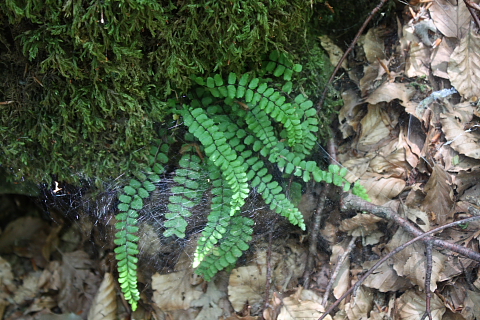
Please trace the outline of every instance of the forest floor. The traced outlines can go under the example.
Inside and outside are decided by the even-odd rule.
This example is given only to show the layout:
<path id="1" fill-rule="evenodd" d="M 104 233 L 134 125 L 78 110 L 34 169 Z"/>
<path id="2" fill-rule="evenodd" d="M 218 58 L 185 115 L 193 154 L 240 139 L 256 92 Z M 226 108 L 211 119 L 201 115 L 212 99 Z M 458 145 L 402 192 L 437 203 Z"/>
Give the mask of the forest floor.
<path id="1" fill-rule="evenodd" d="M 380 259 L 414 237 L 397 223 L 366 212 L 342 209 L 333 195 L 323 207 L 323 215 L 318 244 L 310 247 L 307 233 L 302 233 L 269 215 L 257 227 L 254 243 L 237 268 L 218 274 L 212 282 L 206 283 L 192 271 L 193 240 L 167 242 L 157 234 L 151 221 L 143 223 L 140 276 L 142 294 L 138 310 L 131 315 L 116 280 L 112 238 L 113 224 L 107 212 L 114 205 L 115 193 L 109 192 L 93 197 L 57 184 L 54 189 L 44 189 L 43 200 L 17 195 L 1 195 L 0 274 L 0 319 L 7 319 L 196 319 L 263 319 L 270 320 L 317 319 Z M 342 91 L 344 105 L 338 112 L 336 145 L 338 161 L 349 170 L 348 178 L 353 182 L 358 179 L 367 189 L 373 204 L 387 208 L 425 232 L 478 212 L 480 204 L 480 101 L 480 37 L 469 10 L 462 0 L 456 6 L 445 0 L 436 0 L 406 7 L 403 15 L 397 18 L 397 24 L 372 27 L 361 38 L 342 70 L 356 88 Z M 428 309 L 435 320 L 480 319 L 480 270 L 478 262 L 447 249 L 431 248 L 422 242 L 416 242 L 386 261 L 334 310 L 326 319 L 421 319 Z M 475 252 L 479 251 L 480 222 L 475 221 L 435 233 L 436 237 Z M 313 220 L 321 188 L 312 188 L 301 201 L 304 216 Z M 322 38 L 322 45 L 335 65 L 343 51 L 326 38 Z M 337 191 L 329 188 L 330 196 Z"/>

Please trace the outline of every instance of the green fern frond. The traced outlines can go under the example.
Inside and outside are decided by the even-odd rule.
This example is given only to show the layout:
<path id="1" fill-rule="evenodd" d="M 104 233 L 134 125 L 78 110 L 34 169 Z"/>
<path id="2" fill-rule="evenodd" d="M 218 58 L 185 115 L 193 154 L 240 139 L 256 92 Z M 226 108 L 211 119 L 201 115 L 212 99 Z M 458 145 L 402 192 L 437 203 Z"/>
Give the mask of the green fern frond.
<path id="1" fill-rule="evenodd" d="M 166 229 L 164 232 L 164 237 L 169 237 L 175 235 L 180 238 L 184 238 L 187 225 L 185 218 L 191 217 L 192 213 L 190 209 L 197 205 L 200 201 L 203 193 L 200 184 L 201 171 L 206 170 L 201 163 L 201 159 L 195 155 L 187 153 L 183 155 L 179 162 L 180 168 L 175 171 L 175 175 L 173 180 L 178 184 L 171 189 L 172 194 L 169 198 L 169 202 L 168 207 L 170 212 L 166 213 L 165 216 L 166 220 L 164 225 Z"/>
<path id="2" fill-rule="evenodd" d="M 149 163 L 152 168 L 146 174 L 138 172 L 134 174 L 137 179 L 131 179 L 129 184 L 123 188 L 122 193 L 119 197 L 118 212 L 115 227 L 117 231 L 114 242 L 117 246 L 114 251 L 116 255 L 120 286 L 125 298 L 132 305 L 132 310 L 136 310 L 140 295 L 137 285 L 137 268 L 138 258 L 135 256 L 139 253 L 137 243 L 139 239 L 137 234 L 139 229 L 137 223 L 139 215 L 139 211 L 143 208 L 143 202 L 156 188 L 155 184 L 161 181 L 160 174 L 164 174 L 164 169 L 161 163 L 165 163 L 169 158 L 162 151 L 168 151 L 168 146 L 158 147 L 152 146 L 149 157 Z"/>
<path id="3" fill-rule="evenodd" d="M 224 236 L 231 223 L 231 217 L 230 213 L 231 209 L 229 205 L 232 196 L 232 192 L 229 188 L 225 187 L 226 184 L 219 169 L 215 167 L 210 170 L 209 179 L 210 177 L 213 187 L 211 191 L 212 198 L 210 211 L 207 224 L 198 242 L 194 258 L 193 267 L 196 268 L 214 248 L 215 246 Z"/>
<path id="4" fill-rule="evenodd" d="M 252 237 L 254 221 L 248 217 L 238 216 L 232 216 L 228 229 L 223 236 L 224 239 L 219 246 L 213 248 L 208 255 L 205 256 L 198 266 L 196 272 L 204 276 L 207 281 L 211 280 L 217 272 L 235 265 L 237 261 L 249 247 L 249 243 L 252 239 Z"/>
<path id="5" fill-rule="evenodd" d="M 238 155 L 230 146 L 222 133 L 203 109 L 199 108 L 191 110 L 186 105 L 182 114 L 183 114 L 185 124 L 189 127 L 189 131 L 203 144 L 205 152 L 214 165 L 220 169 L 225 180 L 233 193 L 230 203 L 231 208 L 230 215 L 234 215 L 245 203 L 245 199 L 248 195 L 249 191 L 244 166 L 244 159 Z"/>

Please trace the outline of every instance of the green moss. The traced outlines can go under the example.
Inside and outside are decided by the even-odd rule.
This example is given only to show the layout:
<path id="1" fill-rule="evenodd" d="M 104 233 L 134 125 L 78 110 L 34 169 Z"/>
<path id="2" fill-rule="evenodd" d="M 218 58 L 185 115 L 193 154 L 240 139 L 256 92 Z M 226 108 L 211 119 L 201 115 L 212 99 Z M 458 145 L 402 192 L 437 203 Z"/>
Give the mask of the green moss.
<path id="1" fill-rule="evenodd" d="M 1 105 L 0 124 L 0 140 L 8 142 L 0 146 L 0 165 L 6 168 L 14 168 L 16 176 L 38 181 L 57 175 L 59 180 L 76 183 L 80 172 L 84 175 L 101 179 L 117 176 L 147 161 L 148 151 L 145 147 L 155 135 L 154 124 L 171 120 L 170 111 L 166 104 L 167 98 L 183 96 L 192 85 L 191 76 L 212 73 L 244 72 L 259 69 L 263 55 L 275 48 L 290 52 L 297 58 L 303 55 L 303 50 L 298 45 L 305 39 L 312 12 L 311 2 L 301 0 L 264 2 L 260 1 L 185 1 L 180 4 L 170 1 L 102 1 L 9 0 L 0 2 L 0 66 L 5 80 L 0 84 L 0 101 L 15 101 L 11 104 Z"/>

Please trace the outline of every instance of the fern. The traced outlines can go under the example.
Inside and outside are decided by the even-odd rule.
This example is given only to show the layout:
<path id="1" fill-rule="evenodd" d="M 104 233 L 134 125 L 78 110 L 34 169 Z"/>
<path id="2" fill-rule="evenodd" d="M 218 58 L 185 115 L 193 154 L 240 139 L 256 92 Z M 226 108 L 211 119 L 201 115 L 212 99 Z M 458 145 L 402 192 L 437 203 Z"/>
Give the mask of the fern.
<path id="1" fill-rule="evenodd" d="M 136 179 L 131 179 L 129 184 L 123 188 L 122 193 L 119 197 L 120 202 L 118 206 L 119 213 L 116 216 L 116 222 L 115 227 L 117 231 L 114 242 L 117 246 L 115 251 L 119 276 L 119 283 L 125 298 L 132 305 L 132 310 L 136 309 L 140 294 L 137 287 L 137 268 L 138 258 L 135 256 L 139 253 L 137 243 L 139 239 L 137 235 L 139 229 L 137 225 L 137 219 L 139 216 L 139 212 L 143 207 L 144 199 L 148 198 L 156 188 L 155 184 L 161 181 L 160 177 L 165 171 L 161 163 L 165 163 L 169 160 L 165 154 L 168 149 L 168 145 L 163 145 L 162 148 L 152 146 L 149 157 L 149 162 L 151 169 L 148 174 L 136 173 Z"/>
<path id="2" fill-rule="evenodd" d="M 316 144 L 316 135 L 319 125 L 313 103 L 301 94 L 291 98 L 293 74 L 301 70 L 301 65 L 293 64 L 285 55 L 274 51 L 264 63 L 265 67 L 259 75 L 230 73 L 225 80 L 219 73 L 209 77 L 193 77 L 198 87 L 187 96 L 189 103 L 177 104 L 175 100 L 170 101 L 188 129 L 189 133 L 202 148 L 189 152 L 191 144 L 184 145 L 174 176 L 175 185 L 172 190 L 165 219 L 165 236 L 186 237 L 187 219 L 193 214 L 193 209 L 208 191 L 212 199 L 206 225 L 198 242 L 193 264 L 195 271 L 209 281 L 218 271 L 235 266 L 238 259 L 249 247 L 254 221 L 242 215 L 242 208 L 251 190 L 259 193 L 271 210 L 287 218 L 289 222 L 305 230 L 306 226 L 301 213 L 286 195 L 280 183 L 273 178 L 272 167 L 277 167 L 283 174 L 297 176 L 306 182 L 311 181 L 332 183 L 347 192 L 352 187 L 345 177 L 347 170 L 331 164 L 327 170 L 322 170 L 315 161 L 309 161 L 308 157 Z M 168 160 L 165 148 L 160 159 L 156 148 L 152 148 L 148 174 L 137 174 L 125 188 L 120 200 L 117 227 L 116 249 L 121 286 L 126 298 L 135 309 L 139 296 L 136 281 L 137 228 L 136 221 L 144 200 L 155 187 L 163 170 L 162 164 Z M 358 183 L 354 183 L 352 192 L 368 200 L 366 190 Z M 208 172 L 208 183 L 203 177 L 202 171 Z M 282 86 L 275 85 L 279 80 L 284 82 Z"/>

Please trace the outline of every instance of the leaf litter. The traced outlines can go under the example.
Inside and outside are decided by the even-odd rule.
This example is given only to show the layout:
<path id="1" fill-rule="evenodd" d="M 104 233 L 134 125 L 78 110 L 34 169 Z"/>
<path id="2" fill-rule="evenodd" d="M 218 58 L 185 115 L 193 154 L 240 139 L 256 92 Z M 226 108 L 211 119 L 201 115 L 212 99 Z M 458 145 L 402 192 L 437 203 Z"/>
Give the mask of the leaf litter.
<path id="1" fill-rule="evenodd" d="M 398 22 L 398 31 L 381 26 L 371 28 L 357 46 L 364 52 L 363 72 L 347 69 L 350 78 L 359 89 L 346 88 L 342 94 L 344 105 L 338 112 L 338 130 L 343 139 L 338 146 L 338 161 L 350 171 L 347 176 L 352 182 L 358 179 L 367 189 L 373 203 L 394 208 L 425 232 L 467 214 L 468 206 L 480 206 L 480 121 L 479 84 L 480 64 L 480 40 L 464 1 L 433 0 L 432 6 L 422 2 L 411 7 Z M 140 308 L 133 317 L 146 319 L 318 319 L 325 310 L 323 303 L 326 285 L 336 264 L 346 251 L 349 235 L 361 240 L 344 259 L 332 289 L 331 301 L 343 293 L 380 258 L 413 237 L 366 212 L 346 217 L 333 208 L 320 232 L 325 240 L 323 252 L 319 252 L 310 286 L 304 289 L 300 283 L 306 264 L 308 251 L 300 237 L 290 236 L 271 242 L 259 241 L 244 262 L 229 273 L 222 272 L 209 284 L 196 277 L 191 268 L 191 249 L 174 262 L 170 272 L 162 274 L 155 272 L 141 281 L 151 285 L 151 293 L 142 292 L 143 302 L 151 299 L 150 308 Z M 51 309 L 59 308 L 62 313 L 56 319 L 114 319 L 127 317 L 126 304 L 118 298 L 118 287 L 109 271 L 111 261 L 106 244 L 96 255 L 103 259 L 93 261 L 85 248 L 77 250 L 85 240 L 78 237 L 68 238 L 68 231 L 60 235 L 53 226 L 35 222 L 34 240 L 21 228 L 32 224 L 27 218 L 7 227 L 0 237 L 0 311 L 11 319 L 54 319 Z M 335 319 L 420 319 L 426 311 L 425 285 L 426 265 L 425 244 L 416 242 L 380 266 L 338 310 Z M 444 250 L 433 249 L 430 289 L 432 293 L 431 308 L 433 319 L 479 319 L 480 271 L 476 262 Z M 461 227 L 448 229 L 436 236 L 479 251 L 480 224 L 475 222 Z M 338 61 L 342 50 L 326 37 L 321 40 L 333 60 Z M 29 259 L 34 267 L 18 268 L 18 259 Z M 56 259 L 51 259 L 51 251 L 66 250 Z M 149 255 L 167 255 L 169 250 L 149 252 Z M 145 238 L 152 233 L 146 226 Z M 2 255 L 18 258 L 5 260 Z"/>

